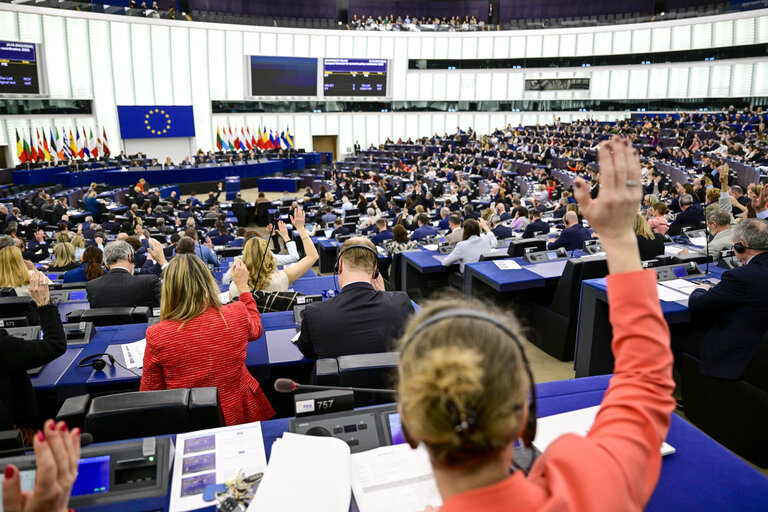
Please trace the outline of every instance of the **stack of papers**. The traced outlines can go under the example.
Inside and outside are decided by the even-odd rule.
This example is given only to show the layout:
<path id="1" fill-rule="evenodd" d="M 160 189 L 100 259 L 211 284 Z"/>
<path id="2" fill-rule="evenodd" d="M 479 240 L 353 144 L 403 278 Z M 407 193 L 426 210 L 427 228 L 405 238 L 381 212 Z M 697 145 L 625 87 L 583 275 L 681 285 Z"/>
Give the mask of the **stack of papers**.
<path id="1" fill-rule="evenodd" d="M 246 476 L 265 471 L 267 464 L 263 441 L 261 423 L 255 423 L 205 430 L 177 435 L 169 510 L 180 512 L 184 512 L 214 505 L 203 500 L 203 493 L 208 485 L 222 484 L 242 468 Z"/>
<path id="2" fill-rule="evenodd" d="M 423 246 L 424 249 L 430 251 L 437 251 L 438 249 L 438 245 L 436 244 L 427 244 Z"/>
<path id="3" fill-rule="evenodd" d="M 594 422 L 600 406 L 595 406 L 587 408 L 575 410 L 560 414 L 545 417 L 537 419 L 537 425 L 536 436 L 533 442 L 534 446 L 543 453 L 553 441 L 565 434 L 574 434 L 586 436 Z M 660 451 L 662 456 L 675 453 L 675 448 L 663 441 Z"/>
<path id="4" fill-rule="evenodd" d="M 126 368 L 130 369 L 139 368 L 143 368 L 143 361 L 146 344 L 146 338 L 145 338 L 133 343 L 120 345 L 121 346 Z"/>

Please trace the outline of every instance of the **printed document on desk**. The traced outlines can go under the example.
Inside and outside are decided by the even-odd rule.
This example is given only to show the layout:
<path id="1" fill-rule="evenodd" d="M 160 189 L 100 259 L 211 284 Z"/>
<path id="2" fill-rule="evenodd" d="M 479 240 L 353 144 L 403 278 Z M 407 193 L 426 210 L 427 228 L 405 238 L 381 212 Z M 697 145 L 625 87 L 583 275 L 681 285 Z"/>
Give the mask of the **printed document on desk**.
<path id="1" fill-rule="evenodd" d="M 222 484 L 240 469 L 247 475 L 265 471 L 267 466 L 262 434 L 261 424 L 258 422 L 247 424 L 204 430 L 177 435 L 174 465 L 171 485 L 170 512 L 185 512 L 213 505 L 203 500 L 203 493 L 207 485 Z"/>
<path id="2" fill-rule="evenodd" d="M 697 287 L 696 283 L 689 280 L 679 279 L 674 279 L 672 280 L 664 281 L 660 283 L 662 286 L 673 289 L 685 294 L 687 297 Z"/>
<path id="3" fill-rule="evenodd" d="M 658 282 L 657 286 L 657 290 L 660 300 L 666 302 L 674 302 L 687 301 L 689 297 L 689 293 L 684 293 L 673 288 L 665 286 Z"/>
<path id="4" fill-rule="evenodd" d="M 593 424 L 599 410 L 600 406 L 595 406 L 540 418 L 537 421 L 536 437 L 533 442 L 534 446 L 543 453 L 552 442 L 563 435 L 568 434 L 574 434 L 586 436 Z M 675 448 L 663 441 L 660 451 L 662 456 L 675 453 Z"/>
<path id="5" fill-rule="evenodd" d="M 511 260 L 494 260 L 494 264 L 501 270 L 518 270 L 522 268 L 516 261 L 509 259 Z"/>
<path id="6" fill-rule="evenodd" d="M 414 451 L 407 443 L 398 445 L 386 446 L 352 455 L 352 489 L 360 512 L 421 512 L 428 506 L 439 507 L 442 503 L 435 481 L 428 453 L 423 446 Z"/>
<path id="7" fill-rule="evenodd" d="M 331 437 L 318 437 L 294 434 L 287 432 L 273 443 L 269 464 L 252 502 L 248 508 L 249 512 L 275 511 L 286 512 L 348 512 L 351 499 L 351 466 L 349 446 L 342 440 Z"/>
<path id="8" fill-rule="evenodd" d="M 526 270 L 530 271 L 537 274 L 542 277 L 546 278 L 561 277 L 566 264 L 568 260 L 563 258 L 555 261 L 534 264 L 526 266 Z"/>
<path id="9" fill-rule="evenodd" d="M 143 359 L 146 346 L 146 337 L 133 343 L 120 345 L 121 346 L 126 368 L 130 369 L 137 368 L 143 368 Z"/>

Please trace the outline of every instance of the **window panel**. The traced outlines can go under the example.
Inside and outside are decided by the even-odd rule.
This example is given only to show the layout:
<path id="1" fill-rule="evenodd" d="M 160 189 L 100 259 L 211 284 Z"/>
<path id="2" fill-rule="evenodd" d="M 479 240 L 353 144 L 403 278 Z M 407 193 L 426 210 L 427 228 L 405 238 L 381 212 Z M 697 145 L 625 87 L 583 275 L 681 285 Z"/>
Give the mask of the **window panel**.
<path id="1" fill-rule="evenodd" d="M 523 98 L 524 94 L 524 74 L 519 72 L 517 73 L 507 73 L 508 83 L 508 98 L 517 100 Z"/>
<path id="2" fill-rule="evenodd" d="M 18 14 L 19 39 L 22 41 L 32 43 L 41 43 L 43 38 L 42 29 L 42 21 L 40 15 L 20 12 Z"/>
<path id="3" fill-rule="evenodd" d="M 399 138 L 403 137 L 405 133 L 405 115 L 401 114 L 393 114 L 393 133 L 392 140 L 395 141 Z"/>
<path id="4" fill-rule="evenodd" d="M 757 26 L 756 35 L 756 43 L 763 43 L 768 42 L 768 16 L 762 16 L 756 19 Z"/>
<path id="5" fill-rule="evenodd" d="M 418 98 L 421 100 L 430 100 L 434 98 L 433 91 L 433 80 L 434 76 L 430 73 L 420 73 L 421 77 L 419 86 L 419 91 Z"/>
<path id="6" fill-rule="evenodd" d="M 686 97 L 688 93 L 689 71 L 688 67 L 676 66 L 669 69 L 668 93 L 669 97 Z"/>
<path id="7" fill-rule="evenodd" d="M 737 64 L 733 65 L 733 71 L 731 76 L 730 93 L 731 96 L 749 96 L 751 92 L 753 69 L 755 64 L 749 63 Z"/>
<path id="8" fill-rule="evenodd" d="M 734 20 L 734 45 L 746 45 L 755 43 L 755 18 L 745 18 Z"/>
<path id="9" fill-rule="evenodd" d="M 320 115 L 314 115 L 310 117 L 310 128 L 313 135 L 326 135 L 325 124 L 326 116 Z M 281 129 L 284 129 L 284 124 L 281 124 Z"/>
<path id="10" fill-rule="evenodd" d="M 426 37 L 422 39 L 421 58 L 426 59 L 433 59 L 435 54 L 435 39 L 432 37 Z M 371 41 L 376 40 L 378 41 L 378 38 L 371 38 L 369 42 L 369 46 Z"/>
<path id="11" fill-rule="evenodd" d="M 379 126 L 380 142 L 378 143 L 382 143 L 388 138 L 393 138 L 392 125 L 392 116 L 389 114 L 384 114 L 379 117 Z"/>
<path id="12" fill-rule="evenodd" d="M 471 100 L 475 98 L 476 90 L 476 73 L 461 73 L 461 81 L 460 100 Z"/>
<path id="13" fill-rule="evenodd" d="M 152 52 L 149 25 L 137 23 L 131 23 L 130 25 L 134 89 L 136 102 L 140 104 L 150 105 L 155 104 L 153 83 L 154 79 L 152 69 L 150 56 Z"/>
<path id="14" fill-rule="evenodd" d="M 421 73 L 409 72 L 406 75 L 405 100 L 419 100 L 420 90 L 419 86 Z"/>
<path id="15" fill-rule="evenodd" d="M 9 11 L 0 11 L 0 32 L 6 39 L 15 40 L 19 39 L 17 16 L 15 12 Z M 47 16 L 43 19 L 44 24 L 46 19 L 52 17 Z"/>
<path id="16" fill-rule="evenodd" d="M 447 80 L 446 73 L 434 73 L 433 77 L 432 98 L 435 100 L 446 100 L 446 84 Z"/>
<path id="17" fill-rule="evenodd" d="M 662 27 L 653 29 L 652 34 L 652 51 L 657 52 L 669 51 L 671 46 L 671 27 Z"/>
<path id="18" fill-rule="evenodd" d="M 526 56 L 526 36 L 515 36 L 509 38 L 509 58 L 521 58 Z"/>
<path id="19" fill-rule="evenodd" d="M 669 77 L 669 68 L 663 67 L 653 67 L 650 71 L 648 86 L 648 97 L 661 98 L 666 97 Z"/>
<path id="20" fill-rule="evenodd" d="M 590 32 L 585 34 L 579 34 L 576 38 L 576 55 L 580 56 L 588 55 L 592 55 L 592 44 L 595 39 L 595 35 Z"/>
<path id="21" fill-rule="evenodd" d="M 153 84 L 156 104 L 167 105 L 174 104 L 173 91 L 173 79 L 171 63 L 170 32 L 170 27 L 159 25 L 151 25 L 152 65 L 154 79 Z M 182 80 L 183 76 L 177 79 Z"/>
<path id="22" fill-rule="evenodd" d="M 490 58 L 493 54 L 493 37 L 480 37 L 478 40 L 478 58 Z M 501 37 L 500 35 L 495 37 Z"/>
<path id="23" fill-rule="evenodd" d="M 590 82 L 591 98 L 600 99 L 608 98 L 610 82 L 610 70 L 594 70 L 591 75 Z"/>
<path id="24" fill-rule="evenodd" d="M 190 105 L 192 101 L 191 92 L 189 42 L 189 33 L 187 28 L 176 27 L 172 27 L 170 36 L 171 38 L 171 53 L 173 57 L 171 61 L 173 80 L 173 91 L 174 103 L 177 105 Z"/>
<path id="25" fill-rule="evenodd" d="M 693 34 L 692 45 L 693 48 L 707 48 L 713 46 L 712 41 L 712 23 L 702 23 L 700 24 L 694 24 L 692 27 Z"/>
<path id="26" fill-rule="evenodd" d="M 651 29 L 643 29 L 641 30 L 636 30 L 632 31 L 631 48 L 632 53 L 646 53 L 650 51 L 651 47 Z M 620 36 L 614 39 L 614 45 L 617 39 L 622 40 L 624 36 Z M 615 47 L 614 49 L 614 53 L 619 53 Z M 625 51 L 620 53 L 626 53 Z"/>
<path id="27" fill-rule="evenodd" d="M 491 98 L 491 74 L 487 73 L 478 73 L 476 79 L 476 87 L 475 98 L 478 100 L 487 100 Z"/>
<path id="28" fill-rule="evenodd" d="M 310 57 L 309 44 L 309 35 L 303 34 L 297 34 L 293 36 L 294 41 L 293 55 L 299 57 Z"/>
<path id="29" fill-rule="evenodd" d="M 468 59 L 472 59 L 477 58 L 477 38 L 471 37 L 467 37 L 465 38 L 459 38 L 462 42 L 462 58 Z"/>
<path id="30" fill-rule="evenodd" d="M 377 145 L 381 143 L 379 131 L 379 122 L 378 115 L 370 115 L 364 116 L 366 123 L 366 138 L 364 143 L 364 147 L 368 147 L 371 144 Z"/>
<path id="31" fill-rule="evenodd" d="M 559 51 L 559 41 L 560 37 L 556 34 L 550 34 L 542 37 L 542 50 L 541 57 L 548 57 L 557 56 Z"/>
<path id="32" fill-rule="evenodd" d="M 383 58 L 394 59 L 394 37 L 385 37 L 381 39 L 381 57 Z"/>
<path id="33" fill-rule="evenodd" d="M 111 73 L 104 71 L 112 68 L 112 64 L 109 45 L 104 42 L 109 40 L 109 25 L 107 21 L 97 20 L 90 20 L 88 29 L 89 43 L 92 62 L 100 64 L 92 66 L 93 89 L 99 93 L 94 95 L 93 105 L 94 111 L 97 116 L 96 124 L 94 129 L 98 136 L 102 136 L 102 126 L 109 134 L 116 138 L 116 128 L 117 122 L 115 104 L 113 77 Z"/>
<path id="34" fill-rule="evenodd" d="M 492 74 L 491 99 L 494 100 L 502 100 L 506 99 L 507 95 L 507 74 L 499 72 Z"/>
<path id="35" fill-rule="evenodd" d="M 209 74 L 206 79 L 209 83 L 210 99 L 226 99 L 227 84 L 226 69 L 224 57 L 226 51 L 225 34 L 223 31 L 215 30 L 208 30 L 208 62 Z M 262 50 L 266 51 L 265 44 L 274 48 L 275 40 L 274 34 L 262 34 Z M 274 55 L 274 52 L 265 51 L 266 55 Z M 264 35 L 273 36 L 265 40 Z"/>
<path id="36" fill-rule="evenodd" d="M 615 69 L 610 72 L 610 81 L 609 98 L 616 99 L 622 99 L 627 97 L 629 78 L 629 70 L 623 69 Z"/>
<path id="37" fill-rule="evenodd" d="M 576 34 L 563 34 L 560 36 L 559 49 L 559 55 L 564 56 L 571 56 L 576 55 Z"/>
<path id="38" fill-rule="evenodd" d="M 435 39 L 435 59 L 447 59 L 449 54 L 449 39 L 444 37 L 440 37 Z"/>
<path id="39" fill-rule="evenodd" d="M 634 69 L 630 70 L 628 98 L 639 99 L 647 97 L 648 91 L 648 85 L 649 71 L 646 67 L 641 69 Z"/>
<path id="40" fill-rule="evenodd" d="M 45 54 L 49 93 L 52 98 L 71 98 L 70 69 L 68 63 L 65 21 L 64 17 L 44 16 L 43 21 L 43 42 Z M 131 87 L 130 92 L 131 102 L 133 97 Z M 127 68 L 130 70 L 130 63 Z"/>
<path id="41" fill-rule="evenodd" d="M 613 34 L 613 44 L 611 53 L 616 54 L 623 54 L 632 52 L 632 31 L 618 31 Z M 645 31 L 634 31 L 637 32 L 642 32 L 637 36 L 640 40 L 639 47 L 644 45 L 643 39 Z M 595 46 L 600 49 L 609 47 Z"/>
<path id="42" fill-rule="evenodd" d="M 260 55 L 260 34 L 256 32 L 244 32 L 243 37 L 243 48 L 245 55 Z M 322 44 L 324 49 L 324 36 L 312 36 L 313 46 L 320 43 L 315 42 L 315 37 L 322 38 Z"/>
<path id="43" fill-rule="evenodd" d="M 278 55 L 277 48 L 277 34 L 271 33 L 261 33 L 260 50 L 260 55 Z M 209 42 L 212 33 L 216 33 L 219 31 L 210 31 L 209 36 Z"/>
<path id="44" fill-rule="evenodd" d="M 409 137 L 414 139 L 420 137 L 419 124 L 419 120 L 420 116 L 417 114 L 408 114 L 406 117 L 406 130 L 403 138 Z"/>
<path id="45" fill-rule="evenodd" d="M 525 53 L 526 57 L 532 58 L 541 57 L 542 53 L 543 37 L 541 36 L 528 36 L 526 39 L 526 46 Z"/>
<path id="46" fill-rule="evenodd" d="M 443 136 L 446 132 L 445 115 L 441 114 L 436 114 L 432 116 L 432 128 L 433 134 L 436 133 L 440 136 Z"/>
<path id="47" fill-rule="evenodd" d="M 714 97 L 719 97 L 728 96 L 730 91 L 731 73 L 731 65 L 718 65 L 716 66 L 712 66 L 710 74 L 710 83 L 709 96 Z"/>
<path id="48" fill-rule="evenodd" d="M 226 31 L 226 42 L 227 96 L 228 99 L 242 99 L 245 95 L 244 76 L 245 70 L 243 60 L 244 59 L 243 50 L 242 33 L 238 31 Z M 293 39 L 290 35 L 287 40 L 283 41 L 284 46 L 285 55 L 292 55 L 292 48 L 290 48 Z"/>
<path id="49" fill-rule="evenodd" d="M 710 76 L 710 67 L 706 66 L 691 67 L 690 74 L 689 92 L 687 96 L 696 98 L 707 96 L 709 88 Z"/>
<path id="50" fill-rule="evenodd" d="M 752 87 L 752 96 L 764 96 L 768 95 L 768 62 L 762 61 L 754 64 L 754 73 Z"/>
<path id="51" fill-rule="evenodd" d="M 460 97 L 461 75 L 459 72 L 450 72 L 446 74 L 446 100 L 458 100 Z"/>
<path id="52" fill-rule="evenodd" d="M 612 48 L 613 32 L 596 32 L 594 38 L 594 53 L 611 53 L 610 50 Z"/>
<path id="53" fill-rule="evenodd" d="M 503 37 L 493 37 L 493 58 L 502 59 L 509 58 L 509 38 Z"/>
<path id="54" fill-rule="evenodd" d="M 421 57 L 421 38 L 410 38 L 408 41 L 408 59 L 416 59 Z"/>
<path id="55" fill-rule="evenodd" d="M 66 28 L 70 70 L 76 70 L 70 73 L 70 78 L 72 86 L 72 93 L 75 98 L 93 98 L 93 90 L 90 71 L 91 67 L 90 53 L 88 41 L 88 37 L 87 20 L 79 18 L 66 18 Z"/>
<path id="56" fill-rule="evenodd" d="M 375 38 L 364 37 L 362 38 L 355 38 L 353 43 L 351 47 L 352 49 L 352 56 L 355 58 L 364 58 L 368 56 L 367 51 L 367 47 L 368 41 Z M 342 46 L 342 48 L 348 48 L 343 46 Z"/>
<path id="57" fill-rule="evenodd" d="M 672 28 L 671 50 L 675 51 L 684 50 L 689 50 L 691 46 L 692 29 L 691 25 L 680 25 Z"/>
<path id="58" fill-rule="evenodd" d="M 713 32 L 714 46 L 720 47 L 733 45 L 733 20 L 725 20 L 713 24 Z"/>
<path id="59" fill-rule="evenodd" d="M 449 55 L 453 56 L 457 56 L 461 55 L 461 46 L 462 46 L 460 37 L 454 37 L 448 39 L 448 51 Z"/>
<path id="60" fill-rule="evenodd" d="M 215 137 L 211 121 L 211 104 L 209 90 L 209 70 L 207 46 L 207 30 L 192 28 L 189 31 L 189 54 L 195 56 L 195 62 L 190 68 L 190 79 L 189 84 L 191 91 L 197 144 L 206 149 L 212 149 Z"/>

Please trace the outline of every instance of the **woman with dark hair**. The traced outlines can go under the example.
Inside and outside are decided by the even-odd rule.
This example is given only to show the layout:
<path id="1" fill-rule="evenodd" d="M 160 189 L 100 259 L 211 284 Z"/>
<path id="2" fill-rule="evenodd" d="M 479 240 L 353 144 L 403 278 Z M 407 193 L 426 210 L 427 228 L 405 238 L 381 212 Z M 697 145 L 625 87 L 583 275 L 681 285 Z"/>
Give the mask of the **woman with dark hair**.
<path id="1" fill-rule="evenodd" d="M 393 255 L 401 252 L 418 248 L 418 242 L 409 239 L 408 232 L 406 228 L 400 224 L 398 224 L 393 227 L 392 231 L 393 237 L 392 242 L 389 243 L 387 247 L 389 253 Z"/>
<path id="2" fill-rule="evenodd" d="M 81 258 L 83 264 L 76 268 L 68 271 L 64 274 L 63 283 L 74 282 L 85 282 L 100 277 L 106 273 L 103 267 L 103 253 L 101 249 L 96 246 L 88 246 L 85 250 Z"/>
<path id="3" fill-rule="evenodd" d="M 456 263 L 460 263 L 460 270 L 463 274 L 465 264 L 477 262 L 482 254 L 489 252 L 493 249 L 496 242 L 496 238 L 484 219 L 480 218 L 479 220 L 469 219 L 463 222 L 463 240 L 457 243 L 452 252 L 442 261 L 442 265 L 448 267 Z M 484 232 L 481 236 L 481 227 Z"/>

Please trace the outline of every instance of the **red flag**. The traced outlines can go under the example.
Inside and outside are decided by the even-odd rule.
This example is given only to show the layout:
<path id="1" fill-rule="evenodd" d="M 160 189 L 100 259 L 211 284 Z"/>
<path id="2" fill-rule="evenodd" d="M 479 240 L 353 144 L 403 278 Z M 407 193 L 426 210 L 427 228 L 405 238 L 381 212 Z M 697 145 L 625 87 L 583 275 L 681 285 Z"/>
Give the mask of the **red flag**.
<path id="1" fill-rule="evenodd" d="M 31 130 L 30 131 L 30 157 L 32 162 L 37 162 L 38 160 L 38 155 L 36 145 L 34 142 L 33 138 L 33 134 Z"/>
<path id="2" fill-rule="evenodd" d="M 236 130 L 235 128 L 234 135 L 234 147 L 235 151 L 240 151 L 240 140 Z"/>
<path id="3" fill-rule="evenodd" d="M 251 139 L 250 144 L 252 149 L 258 146 L 256 140 L 249 128 L 249 135 Z"/>
<path id="4" fill-rule="evenodd" d="M 108 157 L 111 155 L 110 148 L 109 150 L 107 136 L 105 129 L 104 127 L 103 129 L 103 135 L 102 152 L 103 156 Z"/>

